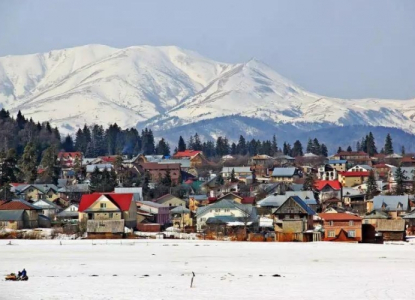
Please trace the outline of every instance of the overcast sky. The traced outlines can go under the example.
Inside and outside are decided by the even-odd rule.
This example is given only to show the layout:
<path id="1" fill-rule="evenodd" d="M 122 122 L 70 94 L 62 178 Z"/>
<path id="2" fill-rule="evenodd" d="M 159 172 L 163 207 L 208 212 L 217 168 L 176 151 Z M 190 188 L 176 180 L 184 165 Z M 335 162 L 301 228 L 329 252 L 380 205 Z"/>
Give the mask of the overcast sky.
<path id="1" fill-rule="evenodd" d="M 208 57 L 225 62 L 242 62 L 254 57 L 265 62 L 282 75 L 289 78 L 310 91 L 329 96 L 352 98 L 370 97 L 407 99 L 415 97 L 415 0 L 354 0 L 340 1 L 306 0 L 254 0 L 176 0 L 120 1 L 70 0 L 16 1 L 0 0 L 0 56 L 33 53 L 93 43 L 122 47 L 145 44 L 152 45 L 174 45 L 196 51 Z"/>

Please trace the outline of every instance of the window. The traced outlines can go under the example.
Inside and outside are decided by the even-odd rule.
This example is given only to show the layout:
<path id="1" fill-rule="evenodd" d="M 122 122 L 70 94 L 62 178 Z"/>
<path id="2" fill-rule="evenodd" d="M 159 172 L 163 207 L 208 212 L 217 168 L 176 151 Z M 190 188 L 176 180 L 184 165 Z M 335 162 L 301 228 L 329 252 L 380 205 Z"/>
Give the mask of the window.
<path id="1" fill-rule="evenodd" d="M 329 226 L 334 226 L 334 222 L 333 221 L 329 221 Z"/>
<path id="2" fill-rule="evenodd" d="M 215 212 L 220 212 L 220 209 L 215 209 Z"/>
<path id="3" fill-rule="evenodd" d="M 106 208 L 106 203 L 100 203 L 100 208 Z"/>
<path id="4" fill-rule="evenodd" d="M 349 231 L 348 232 L 348 237 L 356 237 L 355 230 L 351 230 Z"/>
<path id="5" fill-rule="evenodd" d="M 223 211 L 227 212 L 230 212 L 230 209 L 226 209 Z"/>
<path id="6" fill-rule="evenodd" d="M 354 226 L 354 221 L 352 220 L 349 221 L 349 226 Z"/>
<path id="7" fill-rule="evenodd" d="M 113 218 L 113 213 L 109 213 L 109 218 Z"/>
<path id="8" fill-rule="evenodd" d="M 335 237 L 335 231 L 328 231 L 328 237 L 333 238 Z"/>
<path id="9" fill-rule="evenodd" d="M 52 198 L 52 195 L 48 195 L 48 198 Z"/>
<path id="10" fill-rule="evenodd" d="M 364 222 L 364 224 L 369 224 L 369 220 L 367 219 L 365 219 Z"/>

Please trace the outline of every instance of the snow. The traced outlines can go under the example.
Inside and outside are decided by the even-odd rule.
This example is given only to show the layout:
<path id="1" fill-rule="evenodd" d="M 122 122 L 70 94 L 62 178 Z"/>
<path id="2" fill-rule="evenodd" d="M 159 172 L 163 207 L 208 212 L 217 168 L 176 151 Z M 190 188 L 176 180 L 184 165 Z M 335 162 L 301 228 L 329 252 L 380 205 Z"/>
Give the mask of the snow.
<path id="1" fill-rule="evenodd" d="M 26 268 L 30 279 L 26 282 L 12 282 L 0 281 L 0 299 L 207 299 L 357 299 L 415 299 L 415 288 L 408 283 L 415 270 L 414 244 L 395 244 L 381 245 L 334 243 L 264 243 L 166 240 L 81 240 L 74 241 L 38 240 L 13 240 L 10 247 L 7 240 L 1 240 L 0 245 L 0 273 L 4 275 Z M 190 288 L 191 272 L 195 272 L 194 287 Z M 283 277 L 273 277 L 276 273 Z"/>
<path id="2" fill-rule="evenodd" d="M 220 117 L 235 115 L 282 123 L 299 124 L 303 122 L 331 125 L 353 125 L 360 124 L 401 128 L 408 132 L 415 132 L 415 100 L 347 99 L 330 98 L 311 93 L 285 78 L 261 62 L 254 59 L 245 63 L 229 64 L 208 59 L 195 52 L 172 46 L 159 47 L 137 46 L 121 49 L 99 45 L 77 47 L 30 55 L 0 57 L 0 105 L 16 113 L 19 109 L 26 116 L 38 121 L 48 121 L 60 127 L 63 134 L 72 133 L 86 123 L 105 125 L 116 122 L 122 127 L 133 127 L 139 122 L 140 126 L 151 126 L 156 130 L 167 130 L 175 127 Z"/>

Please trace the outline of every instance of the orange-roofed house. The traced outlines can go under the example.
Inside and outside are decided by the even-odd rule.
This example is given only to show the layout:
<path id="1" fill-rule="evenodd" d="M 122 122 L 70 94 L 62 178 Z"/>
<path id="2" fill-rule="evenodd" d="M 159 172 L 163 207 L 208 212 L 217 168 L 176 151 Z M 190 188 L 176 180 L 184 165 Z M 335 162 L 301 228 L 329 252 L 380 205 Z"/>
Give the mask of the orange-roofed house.
<path id="1" fill-rule="evenodd" d="M 362 238 L 362 218 L 348 213 L 320 213 L 319 216 L 322 219 L 325 233 L 324 241 L 343 242 L 361 242 Z"/>
<path id="2" fill-rule="evenodd" d="M 62 167 L 71 168 L 73 167 L 76 159 L 78 159 L 80 164 L 82 163 L 82 153 L 80 152 L 59 152 L 57 156 L 57 159 L 60 164 Z"/>
<path id="3" fill-rule="evenodd" d="M 126 194 L 105 193 L 105 194 L 97 193 L 82 195 L 78 210 L 79 214 L 79 221 L 81 225 L 86 224 L 88 235 L 95 235 L 99 236 L 107 234 L 118 235 L 122 235 L 124 232 L 124 227 L 132 228 L 136 228 L 137 224 L 137 207 L 134 199 L 134 195 L 130 193 Z"/>
<path id="4" fill-rule="evenodd" d="M 350 171 L 352 172 L 346 171 L 348 172 L 339 172 L 338 175 L 338 179 L 342 186 L 347 187 L 353 187 L 362 184 L 367 181 L 367 180 L 369 176 L 370 172 L 366 171 Z"/>
<path id="5" fill-rule="evenodd" d="M 190 161 L 192 169 L 193 168 L 202 165 L 206 160 L 204 156 L 202 151 L 190 150 L 187 150 L 183 151 L 179 151 L 175 154 L 173 155 L 173 159 L 189 159 Z"/>

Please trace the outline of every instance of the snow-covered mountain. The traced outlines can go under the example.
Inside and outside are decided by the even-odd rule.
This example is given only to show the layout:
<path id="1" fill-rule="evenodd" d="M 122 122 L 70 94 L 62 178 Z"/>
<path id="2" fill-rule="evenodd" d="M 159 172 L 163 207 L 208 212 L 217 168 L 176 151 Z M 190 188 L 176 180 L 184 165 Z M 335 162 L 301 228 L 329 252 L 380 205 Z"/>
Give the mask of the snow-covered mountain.
<path id="1" fill-rule="evenodd" d="M 215 136 L 229 131 L 254 134 L 267 126 L 282 125 L 309 130 L 334 126 L 367 125 L 400 128 L 409 133 L 415 133 L 415 100 L 341 99 L 325 97 L 310 93 L 280 75 L 266 65 L 256 60 L 238 64 L 221 63 L 205 58 L 194 52 L 174 47 L 161 47 L 141 46 L 118 49 L 100 45 L 89 45 L 81 47 L 53 51 L 48 53 L 18 56 L 0 57 L 0 103 L 15 114 L 20 109 L 24 115 L 40 121 L 49 121 L 64 131 L 73 132 L 81 125 L 95 123 L 105 125 L 116 122 L 122 127 L 151 126 L 158 134 L 204 129 L 206 135 Z"/>

